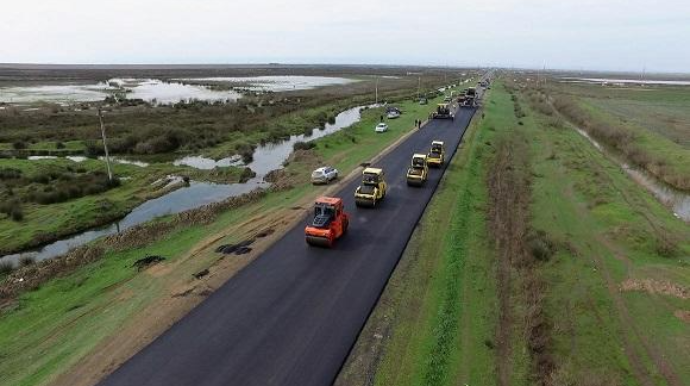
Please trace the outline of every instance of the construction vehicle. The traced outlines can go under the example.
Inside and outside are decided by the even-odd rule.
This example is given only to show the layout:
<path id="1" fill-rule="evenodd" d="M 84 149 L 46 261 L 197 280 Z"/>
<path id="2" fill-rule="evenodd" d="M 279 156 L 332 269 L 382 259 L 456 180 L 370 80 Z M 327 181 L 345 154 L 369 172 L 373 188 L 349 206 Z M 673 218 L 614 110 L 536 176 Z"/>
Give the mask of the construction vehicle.
<path id="1" fill-rule="evenodd" d="M 306 242 L 312 246 L 326 247 L 331 248 L 336 240 L 345 234 L 349 225 L 349 216 L 344 210 L 344 204 L 342 198 L 325 197 L 321 197 L 316 200 L 314 208 L 314 216 L 310 223 L 305 229 Z"/>
<path id="2" fill-rule="evenodd" d="M 408 168 L 406 177 L 408 186 L 422 186 L 426 182 L 428 174 L 427 156 L 423 154 L 414 154 L 412 158 L 410 168 Z"/>
<path id="3" fill-rule="evenodd" d="M 465 107 L 475 107 L 476 105 L 477 93 L 476 88 L 472 87 L 470 87 L 465 90 L 465 96 L 464 103 L 460 106 Z"/>
<path id="4" fill-rule="evenodd" d="M 432 119 L 450 119 L 452 120 L 454 118 L 452 113 L 450 107 L 449 103 L 439 103 L 436 110 L 432 115 Z"/>
<path id="5" fill-rule="evenodd" d="M 387 185 L 384 178 L 384 174 L 383 169 L 366 167 L 363 172 L 361 185 L 355 190 L 355 202 L 357 207 L 375 207 L 377 203 L 385 197 L 387 189 Z"/>
<path id="6" fill-rule="evenodd" d="M 445 160 L 445 146 L 443 141 L 436 140 L 432 141 L 430 150 L 427 156 L 427 163 L 429 166 L 440 167 L 442 166 Z"/>

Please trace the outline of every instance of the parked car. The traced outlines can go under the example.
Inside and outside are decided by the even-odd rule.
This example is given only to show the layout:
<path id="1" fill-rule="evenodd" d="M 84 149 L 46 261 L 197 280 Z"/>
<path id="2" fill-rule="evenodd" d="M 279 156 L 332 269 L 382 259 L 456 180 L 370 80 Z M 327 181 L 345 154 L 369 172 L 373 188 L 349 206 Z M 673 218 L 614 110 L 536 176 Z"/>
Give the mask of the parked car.
<path id="1" fill-rule="evenodd" d="M 387 118 L 390 119 L 395 119 L 399 117 L 400 117 L 400 112 L 394 110 L 387 112 Z"/>
<path id="2" fill-rule="evenodd" d="M 376 126 L 375 131 L 377 133 L 382 133 L 388 131 L 388 125 L 385 123 L 380 123 Z"/>
<path id="3" fill-rule="evenodd" d="M 338 170 L 332 167 L 328 166 L 324 166 L 317 169 L 312 172 L 311 177 L 311 181 L 313 185 L 322 184 L 327 184 L 332 181 L 337 180 L 339 174 Z"/>

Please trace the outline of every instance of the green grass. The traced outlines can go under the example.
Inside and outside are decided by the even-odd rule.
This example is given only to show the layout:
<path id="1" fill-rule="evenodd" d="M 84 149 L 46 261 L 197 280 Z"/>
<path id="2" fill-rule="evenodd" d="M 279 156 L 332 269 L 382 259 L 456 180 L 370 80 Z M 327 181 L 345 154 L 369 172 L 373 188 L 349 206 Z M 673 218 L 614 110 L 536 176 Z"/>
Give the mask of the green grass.
<path id="1" fill-rule="evenodd" d="M 273 212 L 281 208 L 290 208 L 306 196 L 315 195 L 323 189 L 304 183 L 286 191 L 272 192 L 258 202 L 225 212 L 209 225 L 184 227 L 175 231 L 145 247 L 121 252 L 110 252 L 97 262 L 88 265 L 65 277 L 53 280 L 41 286 L 38 290 L 21 295 L 11 309 L 3 310 L 0 316 L 0 365 L 0 377 L 5 385 L 46 385 L 59 374 L 66 371 L 107 337 L 117 332 L 119 328 L 144 308 L 169 297 L 171 277 L 186 282 L 193 273 L 217 263 L 218 256 L 212 253 L 202 253 L 175 266 L 174 272 L 163 276 L 154 276 L 147 273 L 139 273 L 131 267 L 134 261 L 147 255 L 158 255 L 167 257 L 165 264 L 173 263 L 211 235 L 225 233 L 250 217 Z M 374 137 L 367 133 L 373 132 L 372 120 L 378 119 L 379 111 L 372 110 L 365 113 L 363 121 L 352 128 L 351 133 L 358 141 L 358 156 L 368 160 L 412 128 L 408 120 L 401 119 L 391 123 L 390 135 Z M 318 140 L 319 146 L 327 140 L 329 153 L 323 155 L 326 162 L 333 161 L 344 153 L 351 157 L 352 142 L 340 141 L 326 137 Z M 309 173 L 296 163 L 287 167 L 289 173 Z M 223 236 L 219 243 L 236 242 L 241 235 Z M 400 105 L 407 111 L 417 111 L 414 102 L 405 102 Z M 427 114 L 434 107 L 425 106 Z M 349 172 L 353 168 L 341 170 Z"/>
<path id="2" fill-rule="evenodd" d="M 20 222 L 15 222 L 5 215 L 0 215 L 0 242 L 3 250 L 8 251 L 21 249 L 34 244 L 38 241 L 50 241 L 62 236 L 103 224 L 121 217 L 148 199 L 161 193 L 161 187 L 151 183 L 172 174 L 187 175 L 193 179 L 234 182 L 239 180 L 241 170 L 237 168 L 225 168 L 221 175 L 211 175 L 211 171 L 201 171 L 187 167 L 177 167 L 170 164 L 157 163 L 145 168 L 135 166 L 113 163 L 113 173 L 122 180 L 121 186 L 96 195 L 90 195 L 60 203 L 45 205 L 23 202 L 24 219 Z M 24 160 L 20 159 L 0 159 L 0 169 L 10 168 L 22 171 L 23 176 L 30 177 L 51 172 L 62 173 L 70 169 L 83 168 L 88 172 L 105 171 L 105 162 L 91 159 L 78 163 L 65 159 Z M 37 189 L 42 189 L 46 185 L 34 183 L 15 189 L 14 197 L 20 197 Z"/>
<path id="3" fill-rule="evenodd" d="M 652 173 L 671 185 L 685 190 L 690 189 L 690 158 L 688 154 L 690 147 L 690 100 L 688 87 L 631 87 L 611 89 L 592 85 L 569 85 L 563 90 L 576 98 L 585 112 L 593 121 L 612 126 L 620 126 L 634 135 L 634 139 L 627 150 L 638 155 L 632 161 L 647 169 Z"/>
<path id="4" fill-rule="evenodd" d="M 551 341 L 546 348 L 556 364 L 554 385 L 641 385 L 649 382 L 655 385 L 690 384 L 690 326 L 673 314 L 678 310 L 689 310 L 687 301 L 666 295 L 641 292 L 621 292 L 618 287 L 627 279 L 652 279 L 690 288 L 690 227 L 679 220 L 573 129 L 551 125 L 554 121 L 529 109 L 527 101 L 518 94 L 527 115 L 518 124 L 508 92 L 495 83 L 482 121 L 454 161 L 427 210 L 385 292 L 361 336 L 358 345 L 365 345 L 369 337 L 380 331 L 391 338 L 384 338 L 380 356 L 366 373 L 373 372 L 376 385 L 475 385 L 496 384 L 496 352 L 492 349 L 498 314 L 495 252 L 487 229 L 487 187 L 485 182 L 494 142 L 512 134 L 528 139 L 532 173 L 531 228 L 543 231 L 556 246 L 556 253 L 548 262 L 538 263 L 531 271 L 544 281 L 545 313 L 551 328 Z M 514 270 L 513 318 L 510 384 L 525 385 L 534 383 L 524 321 L 529 309 L 520 293 L 524 270 Z M 356 356 L 367 347 L 357 348 L 338 380 L 347 385 L 363 361 Z M 670 240 L 673 257 L 661 256 L 659 245 Z"/>
<path id="5" fill-rule="evenodd" d="M 673 316 L 673 308 L 684 309 L 677 299 L 640 293 L 617 293 L 617 286 L 627 278 L 645 278 L 651 269 L 661 280 L 668 280 L 688 288 L 690 281 L 687 256 L 690 252 L 689 227 L 676 219 L 648 193 L 629 179 L 623 171 L 600 153 L 576 132 L 567 128 L 550 128 L 545 117 L 535 116 L 533 111 L 525 121 L 524 132 L 530 137 L 534 154 L 533 219 L 533 226 L 544 231 L 561 246 L 555 258 L 542 269 L 549 284 L 548 298 L 549 312 L 554 323 L 555 354 L 559 359 L 563 378 L 572 377 L 580 382 L 586 379 L 597 379 L 605 383 L 630 385 L 643 384 L 636 372 L 645 372 L 654 384 L 667 385 L 647 346 L 657 350 L 684 385 L 690 383 L 688 333 L 688 325 Z M 676 259 L 659 256 L 657 249 L 660 239 L 667 237 L 677 243 Z M 615 289 L 610 291 L 607 285 L 613 285 Z M 669 308 L 668 302 L 676 304 Z"/>
<path id="6" fill-rule="evenodd" d="M 495 285 L 490 279 L 493 275 L 493 258 L 487 243 L 484 212 L 487 198 L 484 182 L 485 173 L 484 162 L 489 149 L 484 143 L 490 141 L 493 136 L 492 126 L 499 123 L 489 117 L 478 126 L 473 124 L 466 136 L 464 145 L 450 164 L 449 168 L 403 256 L 399 269 L 395 272 L 371 321 L 392 318 L 392 337 L 385 344 L 385 350 L 375 374 L 375 385 L 452 385 L 459 379 L 468 384 L 493 384 L 495 380 L 493 373 L 494 360 L 492 350 L 486 343 L 493 339 L 496 302 Z"/>

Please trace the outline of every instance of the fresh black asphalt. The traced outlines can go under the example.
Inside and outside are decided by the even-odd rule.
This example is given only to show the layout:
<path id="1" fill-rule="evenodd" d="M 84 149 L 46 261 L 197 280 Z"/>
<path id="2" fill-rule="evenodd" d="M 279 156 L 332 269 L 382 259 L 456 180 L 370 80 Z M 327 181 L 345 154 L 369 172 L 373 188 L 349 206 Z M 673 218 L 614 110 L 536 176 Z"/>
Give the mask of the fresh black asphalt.
<path id="1" fill-rule="evenodd" d="M 454 153 L 474 113 L 474 109 L 459 109 L 454 121 L 434 120 L 411 136 L 373 166 L 384 167 L 389 187 L 387 197 L 374 209 L 355 209 L 353 193 L 359 181 L 350 182 L 336 195 L 344 199 L 347 211 L 351 214 L 350 230 L 331 250 L 310 247 L 305 243 L 304 225 L 296 226 L 253 262 L 167 331 L 102 382 L 103 386 L 268 386 L 274 385 L 323 386 L 332 384 L 384 288 L 445 169 L 431 169 L 429 180 L 423 188 L 406 187 L 405 173 L 413 153 L 427 151 L 433 139 L 445 141 L 448 155 Z"/>

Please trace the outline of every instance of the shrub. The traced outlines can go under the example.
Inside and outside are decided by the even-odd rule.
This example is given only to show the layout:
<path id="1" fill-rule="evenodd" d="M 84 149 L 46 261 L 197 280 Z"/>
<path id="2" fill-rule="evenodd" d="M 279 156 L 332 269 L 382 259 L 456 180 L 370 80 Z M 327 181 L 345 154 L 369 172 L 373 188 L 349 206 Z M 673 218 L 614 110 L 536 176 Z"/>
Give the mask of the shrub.
<path id="1" fill-rule="evenodd" d="M 528 246 L 532 255 L 536 260 L 541 261 L 548 261 L 552 258 L 556 251 L 556 247 L 545 232 L 541 231 L 536 231 L 528 236 Z"/>
<path id="2" fill-rule="evenodd" d="M 18 205 L 14 207 L 10 213 L 10 216 L 12 220 L 16 222 L 20 222 L 23 221 L 24 217 L 23 209 L 22 209 L 21 205 Z"/>
<path id="3" fill-rule="evenodd" d="M 316 147 L 316 144 L 312 142 L 297 142 L 293 145 L 293 149 L 294 151 L 301 150 L 308 150 L 312 149 Z"/>
<path id="4" fill-rule="evenodd" d="M 27 148 L 27 144 L 25 142 L 21 141 L 17 141 L 12 144 L 12 145 L 15 150 L 22 150 Z"/>
<path id="5" fill-rule="evenodd" d="M 22 171 L 17 169 L 11 168 L 0 168 L 0 180 L 5 180 L 16 179 L 21 178 L 22 174 Z"/>
<path id="6" fill-rule="evenodd" d="M 22 203 L 18 200 L 14 199 L 0 204 L 0 213 L 3 213 L 10 217 L 14 221 L 22 221 L 24 216 L 23 215 Z"/>
<path id="7" fill-rule="evenodd" d="M 0 276 L 5 276 L 11 274 L 14 270 L 14 266 L 11 262 L 5 261 L 1 262 L 0 263 Z"/>

